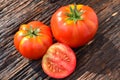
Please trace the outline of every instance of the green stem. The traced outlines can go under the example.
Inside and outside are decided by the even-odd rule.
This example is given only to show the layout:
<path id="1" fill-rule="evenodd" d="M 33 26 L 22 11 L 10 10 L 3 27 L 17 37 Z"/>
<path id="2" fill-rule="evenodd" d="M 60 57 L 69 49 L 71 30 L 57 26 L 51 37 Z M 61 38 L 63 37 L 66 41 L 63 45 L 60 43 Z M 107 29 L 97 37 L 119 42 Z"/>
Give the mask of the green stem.
<path id="1" fill-rule="evenodd" d="M 29 37 L 39 36 L 40 29 L 36 28 L 32 28 L 32 27 L 31 25 L 29 30 L 26 31 L 28 32 L 27 35 L 31 36 Z"/>
<path id="2" fill-rule="evenodd" d="M 70 5 L 70 13 L 67 13 L 68 18 L 69 16 L 68 20 L 73 20 L 75 23 L 79 20 L 83 20 L 83 17 L 82 16 L 84 12 L 84 10 L 78 10 L 76 4 L 74 4 L 74 8 L 73 9 Z"/>

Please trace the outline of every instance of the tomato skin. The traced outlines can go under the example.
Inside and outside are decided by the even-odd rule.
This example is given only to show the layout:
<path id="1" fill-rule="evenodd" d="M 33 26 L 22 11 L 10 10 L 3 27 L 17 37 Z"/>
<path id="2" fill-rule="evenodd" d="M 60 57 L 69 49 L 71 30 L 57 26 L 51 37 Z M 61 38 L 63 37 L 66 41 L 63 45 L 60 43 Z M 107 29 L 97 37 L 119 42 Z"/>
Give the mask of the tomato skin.
<path id="1" fill-rule="evenodd" d="M 26 35 L 26 31 L 21 31 L 23 30 L 16 32 L 16 34 L 14 36 L 14 44 L 17 50 L 19 51 L 19 44 L 22 39 L 24 36 L 25 33 Z"/>
<path id="2" fill-rule="evenodd" d="M 77 22 L 75 22 L 71 20 L 67 20 L 67 18 L 69 18 L 66 14 L 66 13 L 70 13 L 70 6 L 74 6 L 72 5 L 67 5 L 69 6 L 64 6 L 57 10 L 53 15 L 51 19 L 51 27 L 53 35 L 57 41 L 64 43 L 70 46 L 71 47 L 75 48 L 81 46 L 82 46 L 89 42 L 95 35 L 97 31 L 98 27 L 98 21 L 97 16 L 93 9 L 91 7 L 83 5 L 77 5 L 78 10 L 82 10 L 85 12 L 81 15 L 83 18 L 83 20 L 77 20 Z"/>
<path id="3" fill-rule="evenodd" d="M 31 23 L 21 25 L 18 32 L 17 31 L 14 37 L 14 44 L 16 48 L 22 55 L 23 56 L 29 59 L 38 59 L 42 57 L 45 53 L 50 45 L 52 45 L 52 37 L 50 28 L 42 23 L 38 21 L 34 21 L 30 22 Z M 41 30 L 37 33 L 40 35 L 36 35 L 31 37 L 32 36 L 28 34 L 28 30 L 30 29 L 30 25 L 33 29 L 37 29 Z"/>
<path id="4" fill-rule="evenodd" d="M 49 48 L 44 56 L 43 55 L 42 62 L 42 67 L 45 73 L 51 77 L 56 78 L 64 78 L 68 76 L 75 70 L 76 64 L 76 58 L 75 54 L 72 49 L 68 46 L 62 43 L 56 43 L 51 46 Z"/>

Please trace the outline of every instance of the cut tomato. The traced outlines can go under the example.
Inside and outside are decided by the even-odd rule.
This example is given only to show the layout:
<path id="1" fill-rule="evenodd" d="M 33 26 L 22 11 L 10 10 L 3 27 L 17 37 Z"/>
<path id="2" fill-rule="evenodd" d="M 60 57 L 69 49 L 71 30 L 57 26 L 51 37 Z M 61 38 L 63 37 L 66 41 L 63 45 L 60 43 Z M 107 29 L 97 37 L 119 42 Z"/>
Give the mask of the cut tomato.
<path id="1" fill-rule="evenodd" d="M 64 44 L 60 43 L 56 43 L 51 46 L 50 47 L 47 51 L 45 55 L 43 56 L 42 63 L 42 67 L 45 73 L 51 77 L 56 78 L 64 78 L 71 74 L 74 70 L 76 66 L 76 58 L 75 54 L 72 49 L 68 46 Z"/>

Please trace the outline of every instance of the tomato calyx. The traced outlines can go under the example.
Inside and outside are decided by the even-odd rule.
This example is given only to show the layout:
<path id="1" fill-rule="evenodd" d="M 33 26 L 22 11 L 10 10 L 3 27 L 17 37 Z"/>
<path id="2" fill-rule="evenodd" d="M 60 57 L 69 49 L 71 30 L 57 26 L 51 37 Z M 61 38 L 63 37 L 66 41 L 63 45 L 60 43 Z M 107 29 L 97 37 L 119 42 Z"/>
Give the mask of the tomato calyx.
<path id="1" fill-rule="evenodd" d="M 77 8 L 76 4 L 74 4 L 74 8 L 73 9 L 70 5 L 70 13 L 65 14 L 68 16 L 68 20 L 73 20 L 75 23 L 79 20 L 83 20 L 84 18 L 83 19 L 82 15 L 85 11 L 81 9 L 79 11 Z"/>
<path id="2" fill-rule="evenodd" d="M 30 26 L 30 29 L 27 29 L 27 34 L 25 35 L 29 35 L 31 37 L 39 36 L 40 34 L 39 35 L 40 29 L 36 28 L 32 28 L 32 26 Z"/>

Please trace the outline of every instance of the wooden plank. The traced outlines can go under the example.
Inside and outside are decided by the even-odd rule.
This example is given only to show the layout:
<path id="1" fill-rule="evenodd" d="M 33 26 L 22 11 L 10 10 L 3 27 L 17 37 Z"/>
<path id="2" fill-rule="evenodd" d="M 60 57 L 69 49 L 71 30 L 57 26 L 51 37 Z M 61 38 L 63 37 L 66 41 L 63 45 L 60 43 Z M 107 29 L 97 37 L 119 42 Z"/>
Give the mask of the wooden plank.
<path id="1" fill-rule="evenodd" d="M 97 14 L 99 19 L 99 29 L 94 39 L 88 44 L 82 47 L 76 48 L 78 49 L 72 49 L 76 52 L 77 60 L 77 65 L 76 69 L 73 74 L 72 74 L 68 77 L 61 80 L 113 80 L 120 80 L 120 14 L 120 1 L 118 0 L 90 0 L 92 1 L 86 0 L 58 0 L 57 2 L 53 3 L 49 3 L 48 0 L 1 0 L 0 3 L 0 54 L 0 79 L 3 80 L 44 80 L 55 80 L 55 79 L 48 77 L 43 71 L 40 64 L 41 64 L 41 59 L 36 61 L 28 61 L 30 60 L 24 58 L 18 53 L 14 47 L 13 42 L 13 36 L 18 29 L 20 25 L 20 24 L 29 22 L 30 21 L 35 20 L 39 20 L 43 22 L 48 25 L 50 25 L 50 19 L 53 13 L 60 7 L 64 5 L 70 4 L 75 2 L 75 3 L 79 4 L 80 3 L 88 5 L 92 7 L 93 7 Z"/>

